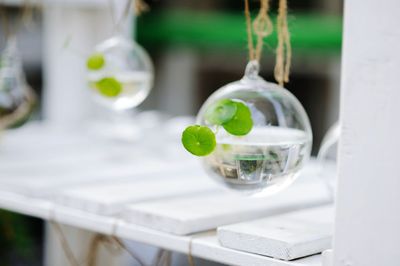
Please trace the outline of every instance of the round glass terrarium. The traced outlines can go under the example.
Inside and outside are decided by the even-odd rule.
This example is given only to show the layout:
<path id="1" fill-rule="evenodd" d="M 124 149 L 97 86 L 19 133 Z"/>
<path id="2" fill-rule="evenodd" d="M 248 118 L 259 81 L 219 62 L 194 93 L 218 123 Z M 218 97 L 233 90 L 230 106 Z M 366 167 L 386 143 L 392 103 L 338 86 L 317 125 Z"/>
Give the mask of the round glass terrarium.
<path id="1" fill-rule="evenodd" d="M 153 85 L 154 72 L 152 63 L 148 55 L 143 48 L 133 41 L 119 35 L 106 40 L 95 47 L 95 51 L 89 58 L 87 62 L 89 84 L 94 95 L 95 100 L 102 105 L 113 110 L 118 111 L 128 110 L 137 106 L 145 100 L 149 93 Z"/>
<path id="2" fill-rule="evenodd" d="M 227 84 L 212 94 L 201 108 L 197 117 L 197 124 L 207 126 L 215 132 L 216 144 L 215 150 L 210 154 L 202 158 L 203 164 L 207 172 L 218 181 L 228 187 L 246 194 L 269 195 L 281 190 L 290 185 L 298 175 L 300 170 L 309 158 L 312 144 L 312 133 L 308 117 L 300 102 L 287 90 L 276 84 L 267 82 L 258 75 L 259 67 L 258 62 L 252 60 L 247 66 L 245 75 L 241 80 Z M 241 104 L 236 106 L 246 106 L 250 112 L 252 123 L 250 131 L 240 136 L 231 134 L 231 129 L 229 123 L 217 125 L 210 118 L 210 110 L 214 110 L 218 103 L 226 100 Z M 246 128 L 246 121 L 240 121 L 241 117 L 238 109 L 235 123 L 241 128 Z"/>

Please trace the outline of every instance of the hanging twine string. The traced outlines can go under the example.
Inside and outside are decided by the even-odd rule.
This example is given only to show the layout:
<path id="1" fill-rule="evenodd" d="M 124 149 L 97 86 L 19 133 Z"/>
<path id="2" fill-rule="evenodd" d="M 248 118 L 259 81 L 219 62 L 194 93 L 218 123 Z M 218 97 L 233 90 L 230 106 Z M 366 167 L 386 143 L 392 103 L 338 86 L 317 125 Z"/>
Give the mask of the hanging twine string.
<path id="1" fill-rule="evenodd" d="M 114 0 L 109 0 L 109 7 L 111 15 L 112 22 L 114 25 L 114 30 L 116 31 L 120 31 L 123 23 L 128 18 L 129 14 L 132 9 L 135 16 L 139 16 L 149 10 L 149 7 L 147 3 L 146 3 L 142 0 L 127 0 L 124 7 L 123 11 L 119 19 L 117 17 L 116 19 L 115 9 L 116 11 Z"/>
<path id="2" fill-rule="evenodd" d="M 146 3 L 142 0 L 134 0 L 134 13 L 136 16 L 140 16 L 142 14 L 146 12 L 150 9 L 147 3 Z"/>
<path id="3" fill-rule="evenodd" d="M 278 38 L 278 44 L 276 52 L 276 63 L 274 71 L 275 78 L 279 84 L 279 85 L 283 86 L 284 83 L 289 81 L 289 75 L 291 63 L 291 51 L 290 36 L 288 28 L 287 19 L 287 0 L 279 0 L 279 5 L 277 22 Z"/>
<path id="4" fill-rule="evenodd" d="M 12 28 L 10 21 L 11 21 L 10 17 L 13 15 L 7 10 L 7 6 L 4 4 L 0 6 L 0 14 L 2 22 L 2 29 L 5 36 L 7 39 L 11 36 L 15 36 L 22 26 L 29 27 L 34 22 L 33 18 L 35 9 L 40 10 L 41 4 L 40 2 L 34 4 L 29 0 L 25 0 L 19 13 L 19 18 L 16 23 L 15 22 Z"/>
<path id="5" fill-rule="evenodd" d="M 96 234 L 92 239 L 89 249 L 87 263 L 88 266 L 97 266 L 97 255 L 100 245 L 104 245 L 111 254 L 116 255 L 124 251 L 128 253 L 140 266 L 144 266 L 145 264 L 139 257 L 139 256 L 129 249 L 126 246 L 118 237 L 111 235 Z"/>
<path id="6" fill-rule="evenodd" d="M 260 0 L 260 10 L 252 25 L 251 18 L 249 7 L 249 0 L 245 0 L 245 13 L 247 33 L 249 54 L 249 60 L 255 60 L 259 61 L 261 57 L 263 45 L 263 39 L 269 35 L 273 32 L 273 26 L 270 18 L 268 14 L 269 8 L 269 0 Z M 257 37 L 257 42 L 256 47 L 254 47 L 253 36 L 253 30 Z"/>
<path id="7" fill-rule="evenodd" d="M 245 0 L 245 10 L 244 10 L 246 22 L 246 26 L 248 45 L 249 55 L 249 59 L 251 60 L 255 60 L 255 57 L 253 45 L 252 31 L 251 26 L 251 18 L 249 8 L 249 1 L 247 0 Z"/>
<path id="8" fill-rule="evenodd" d="M 62 229 L 60 225 L 53 219 L 51 219 L 50 222 L 51 225 L 57 235 L 64 253 L 68 261 L 71 266 L 80 266 L 80 265 L 73 252 Z"/>
<path id="9" fill-rule="evenodd" d="M 116 236 L 116 231 L 119 224 L 121 220 L 117 217 L 114 221 L 112 228 L 111 235 L 106 235 L 98 233 L 93 237 L 89 248 L 87 260 L 87 266 L 97 266 L 97 255 L 99 247 L 102 243 L 106 247 L 111 254 L 117 255 L 117 253 L 121 253 L 123 251 L 127 252 L 131 257 L 133 259 L 141 266 L 145 266 L 145 264 L 140 258 L 137 254 L 128 248 L 126 246 L 121 239 Z"/>
<path id="10" fill-rule="evenodd" d="M 192 253 L 192 246 L 193 238 L 190 238 L 189 244 L 188 259 L 189 266 L 196 266 Z"/>
<path id="11" fill-rule="evenodd" d="M 150 265 L 157 266 L 170 266 L 171 264 L 171 252 L 167 250 L 163 249 L 160 249 L 157 254 L 155 258 L 155 261 Z"/>
<path id="12" fill-rule="evenodd" d="M 261 0 L 260 3 L 260 9 L 259 13 L 253 23 L 253 29 L 257 36 L 257 43 L 255 53 L 255 60 L 260 61 L 263 45 L 263 39 L 268 36 L 273 32 L 273 26 L 270 17 L 268 16 L 269 6 L 269 0 Z"/>
<path id="13" fill-rule="evenodd" d="M 260 61 L 263 47 L 263 39 L 270 35 L 273 31 L 273 25 L 268 14 L 269 10 L 269 0 L 260 0 L 260 10 L 252 25 L 249 4 L 249 0 L 245 0 L 245 6 L 244 10 L 246 22 L 249 55 L 249 59 Z M 287 0 L 279 0 L 279 6 L 277 22 L 278 44 L 276 51 L 276 63 L 274 73 L 275 78 L 279 85 L 283 86 L 284 82 L 288 82 L 291 62 L 291 53 L 290 36 L 287 21 Z M 253 30 L 257 38 L 257 42 L 256 47 L 254 47 L 253 34 Z"/>

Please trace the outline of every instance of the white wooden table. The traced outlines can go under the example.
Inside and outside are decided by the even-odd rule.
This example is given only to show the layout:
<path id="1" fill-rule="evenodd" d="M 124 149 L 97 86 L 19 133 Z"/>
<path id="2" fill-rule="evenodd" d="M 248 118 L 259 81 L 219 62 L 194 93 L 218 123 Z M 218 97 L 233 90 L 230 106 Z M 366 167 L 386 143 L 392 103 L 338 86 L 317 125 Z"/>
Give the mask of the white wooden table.
<path id="1" fill-rule="evenodd" d="M 166 122 L 156 128 L 148 128 L 144 139 L 132 144 L 120 143 L 95 137 L 86 130 L 75 131 L 52 127 L 46 124 L 32 123 L 23 128 L 7 132 L 0 141 L 0 208 L 48 220 L 52 219 L 62 224 L 90 231 L 106 234 L 113 234 L 125 240 L 133 240 L 165 249 L 179 252 L 231 265 L 321 265 L 321 256 L 317 254 L 299 259 L 290 256 L 276 259 L 266 256 L 271 254 L 264 250 L 238 251 L 244 247 L 227 248 L 220 245 L 230 237 L 219 240 L 215 229 L 219 228 L 219 234 L 241 228 L 252 228 L 251 223 L 262 223 L 265 219 L 284 224 L 288 227 L 282 229 L 290 250 L 296 249 L 293 254 L 307 255 L 317 253 L 330 246 L 331 233 L 314 231 L 307 233 L 307 222 L 312 228 L 318 219 L 308 216 L 308 221 L 303 220 L 309 207 L 316 207 L 315 213 L 330 202 L 325 187 L 317 178 L 318 168 L 314 160 L 309 163 L 296 183 L 285 191 L 268 198 L 247 198 L 233 194 L 221 188 L 205 175 L 196 159 L 189 155 L 181 148 L 179 137 L 181 125 L 175 122 Z M 323 240 L 311 254 L 309 249 L 296 254 L 297 246 L 291 245 L 289 235 L 297 234 L 299 226 L 294 227 L 287 223 L 287 217 L 278 215 L 287 214 L 305 228 L 295 242 L 301 246 L 304 241 L 313 241 L 312 237 L 323 235 Z M 264 233 L 268 239 L 268 227 L 262 228 Z M 277 243 L 281 236 L 275 234 Z M 163 137 L 153 138 L 161 133 Z M 263 219 L 255 222 L 248 220 Z M 252 234 L 244 230 L 243 234 Z"/>

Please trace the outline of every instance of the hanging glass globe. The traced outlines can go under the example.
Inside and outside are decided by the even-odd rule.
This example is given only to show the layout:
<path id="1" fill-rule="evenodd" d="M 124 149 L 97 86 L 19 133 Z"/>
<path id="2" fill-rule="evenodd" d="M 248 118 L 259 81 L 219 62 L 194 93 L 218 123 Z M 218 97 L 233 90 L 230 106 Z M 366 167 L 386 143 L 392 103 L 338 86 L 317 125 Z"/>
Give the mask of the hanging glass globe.
<path id="1" fill-rule="evenodd" d="M 130 109 L 139 105 L 146 99 L 153 85 L 154 71 L 150 58 L 143 48 L 133 41 L 118 35 L 108 39 L 96 46 L 94 51 L 87 61 L 88 77 L 90 87 L 96 101 L 102 105 L 114 110 L 119 111 Z"/>
<path id="2" fill-rule="evenodd" d="M 273 83 L 266 82 L 258 74 L 259 66 L 257 61 L 252 61 L 247 65 L 245 76 L 240 80 L 228 84 L 214 92 L 202 106 L 197 117 L 198 130 L 209 130 L 215 133 L 215 144 L 211 141 L 206 140 L 208 133 L 199 131 L 195 142 L 190 145 L 206 148 L 210 147 L 211 152 L 202 158 L 203 164 L 207 172 L 215 179 L 229 188 L 250 194 L 267 195 L 280 191 L 291 184 L 296 178 L 305 163 L 309 158 L 312 144 L 312 133 L 309 120 L 304 109 L 298 100 L 287 90 Z M 188 142 L 187 138 L 195 136 L 183 133 L 182 142 Z M 199 151 L 191 149 L 201 155 Z"/>
<path id="3" fill-rule="evenodd" d="M 26 121 L 29 117 L 36 102 L 36 98 L 32 90 L 29 86 L 26 81 L 24 72 L 23 72 L 21 60 L 18 53 L 16 40 L 15 36 L 11 36 L 7 41 L 7 45 L 0 58 L 0 130 L 16 126 Z"/>

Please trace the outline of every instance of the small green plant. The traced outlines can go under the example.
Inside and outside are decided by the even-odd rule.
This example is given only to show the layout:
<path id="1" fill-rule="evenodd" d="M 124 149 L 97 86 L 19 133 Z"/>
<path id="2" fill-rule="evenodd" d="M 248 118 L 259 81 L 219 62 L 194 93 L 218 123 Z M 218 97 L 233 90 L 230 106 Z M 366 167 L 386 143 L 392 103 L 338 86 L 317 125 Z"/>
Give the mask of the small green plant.
<path id="1" fill-rule="evenodd" d="M 236 106 L 236 112 L 232 118 L 223 124 L 222 125 L 226 131 L 233 135 L 238 136 L 243 136 L 248 134 L 251 130 L 253 126 L 253 122 L 251 116 L 251 112 L 249 108 L 243 103 L 239 102 L 235 102 Z"/>
<path id="2" fill-rule="evenodd" d="M 210 154 L 215 148 L 216 144 L 216 140 L 214 132 L 209 128 L 205 126 L 194 125 L 186 128 L 182 135 L 182 142 L 184 146 L 188 151 L 194 155 L 199 156 L 204 156 Z"/>
<path id="3" fill-rule="evenodd" d="M 101 69 L 104 65 L 105 63 L 105 59 L 103 54 L 101 53 L 94 53 L 88 57 L 86 64 L 88 69 L 91 70 L 97 70 Z"/>
<path id="4" fill-rule="evenodd" d="M 222 126 L 229 134 L 236 136 L 243 136 L 248 134 L 251 130 L 253 126 L 253 121 L 251 116 L 251 112 L 247 105 L 241 102 L 228 99 L 223 99 L 209 107 L 206 111 L 205 116 L 206 121 L 211 125 Z M 186 128 L 182 134 L 182 143 L 186 150 L 197 156 L 204 156 L 208 155 L 214 151 L 216 144 L 216 137 L 214 132 L 207 126 L 194 125 Z"/>
<path id="5" fill-rule="evenodd" d="M 122 85 L 116 78 L 112 77 L 105 77 L 94 83 L 97 90 L 104 96 L 112 98 L 118 96 L 122 91 Z"/>
<path id="6" fill-rule="evenodd" d="M 98 92 L 103 96 L 111 98 L 116 97 L 122 92 L 123 87 L 121 83 L 114 77 L 105 77 L 91 84 L 98 90 Z M 105 64 L 105 59 L 103 54 L 98 52 L 96 52 L 89 56 L 87 60 L 86 65 L 88 70 L 94 71 L 102 69 Z"/>

